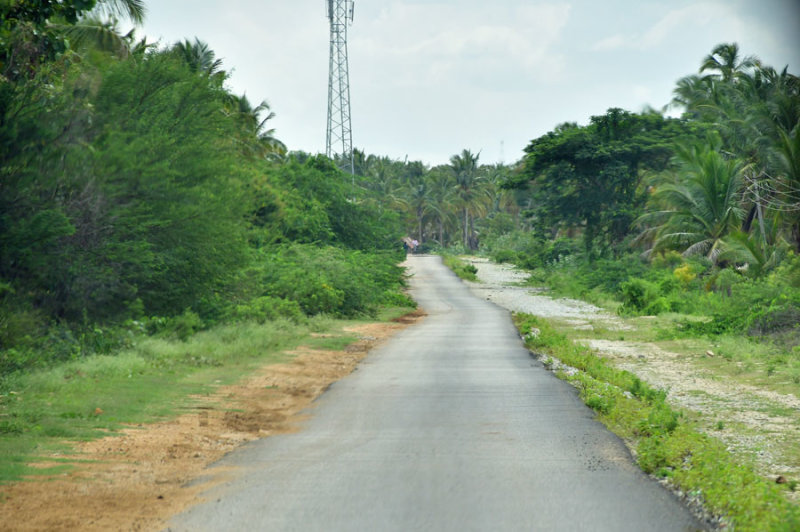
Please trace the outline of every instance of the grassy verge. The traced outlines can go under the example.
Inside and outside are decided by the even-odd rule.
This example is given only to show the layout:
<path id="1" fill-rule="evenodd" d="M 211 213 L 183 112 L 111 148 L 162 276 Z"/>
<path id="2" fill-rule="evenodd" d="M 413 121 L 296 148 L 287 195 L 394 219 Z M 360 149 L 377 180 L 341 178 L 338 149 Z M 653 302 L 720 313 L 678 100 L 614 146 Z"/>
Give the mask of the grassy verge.
<path id="1" fill-rule="evenodd" d="M 473 265 L 466 262 L 454 255 L 446 254 L 442 254 L 443 263 L 460 278 L 466 280 L 476 282 L 477 280 L 477 268 Z"/>
<path id="2" fill-rule="evenodd" d="M 795 487 L 768 482 L 756 474 L 753 468 L 736 462 L 721 443 L 697 430 L 691 422 L 665 402 L 666 394 L 649 386 L 629 372 L 616 369 L 585 347 L 574 343 L 544 320 L 527 314 L 515 314 L 514 320 L 530 349 L 543 357 L 546 365 L 553 364 L 553 358 L 579 371 L 558 371 L 557 375 L 577 386 L 585 403 L 596 411 L 600 420 L 614 432 L 627 441 L 635 451 L 636 459 L 644 471 L 666 479 L 684 492 L 701 498 L 706 508 L 713 513 L 723 517 L 738 530 L 800 530 L 800 509 L 785 499 L 783 491 Z"/>
<path id="3" fill-rule="evenodd" d="M 52 475 L 75 461 L 59 464 L 52 456 L 60 451 L 69 452 L 71 442 L 104 437 L 126 425 L 147 423 L 176 415 L 190 405 L 193 397 L 213 394 L 218 386 L 235 382 L 256 367 L 288 360 L 285 351 L 303 344 L 318 348 L 339 349 L 357 339 L 342 328 L 355 322 L 316 317 L 299 324 L 288 320 L 269 321 L 263 324 L 241 323 L 221 326 L 193 335 L 185 341 L 175 339 L 143 338 L 133 347 L 110 356 L 94 356 L 58 365 L 49 369 L 5 376 L 0 383 L 0 484 L 35 475 Z M 379 318 L 386 320 L 405 314 L 409 308 L 383 309 Z M 46 462 L 48 467 L 35 466 L 37 461 Z"/>

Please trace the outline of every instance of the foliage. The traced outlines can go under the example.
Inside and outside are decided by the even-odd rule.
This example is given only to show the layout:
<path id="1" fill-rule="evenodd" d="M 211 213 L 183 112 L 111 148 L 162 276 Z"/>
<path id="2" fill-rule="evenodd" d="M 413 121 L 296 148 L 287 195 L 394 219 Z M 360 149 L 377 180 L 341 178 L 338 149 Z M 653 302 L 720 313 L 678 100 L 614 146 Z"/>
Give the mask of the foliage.
<path id="1" fill-rule="evenodd" d="M 693 134 L 693 128 L 686 121 L 666 118 L 655 112 L 635 114 L 615 108 L 609 110 L 605 115 L 592 117 L 590 125 L 582 127 L 572 124 L 562 124 L 553 131 L 531 142 L 527 148 L 523 171 L 506 185 L 513 187 L 529 186 L 536 206 L 532 211 L 533 223 L 543 231 L 579 228 L 583 233 L 584 244 L 588 252 L 598 245 L 605 249 L 626 237 L 630 224 L 642 207 L 643 197 L 640 186 L 642 171 L 660 171 L 667 167 L 674 141 Z"/>
<path id="2" fill-rule="evenodd" d="M 305 314 L 312 315 L 324 313 L 342 317 L 352 317 L 362 315 L 374 315 L 380 305 L 393 298 L 392 294 L 399 289 L 400 269 L 397 265 L 397 255 L 393 253 L 369 254 L 359 251 L 351 251 L 329 246 L 323 247 L 307 244 L 291 244 L 277 249 L 263 256 L 262 285 L 266 293 L 273 297 L 284 298 L 296 302 Z"/>
<path id="3" fill-rule="evenodd" d="M 508 191 L 500 189 L 499 184 L 509 176 L 513 169 L 502 165 L 479 165 L 479 155 L 467 149 L 451 157 L 450 164 L 429 168 L 418 161 L 400 162 L 365 154 L 357 149 L 355 155 L 357 182 L 366 190 L 373 193 L 364 202 L 381 212 L 392 210 L 400 214 L 407 234 L 414 237 L 424 249 L 429 249 L 434 242 L 437 249 L 459 245 L 463 250 L 475 251 L 479 246 L 484 233 L 494 233 L 515 227 L 518 210 Z"/>
<path id="4" fill-rule="evenodd" d="M 728 158 L 720 154 L 720 140 L 710 137 L 705 143 L 678 146 L 675 157 L 678 161 L 677 174 L 659 178 L 649 201 L 653 209 L 637 219 L 636 224 L 647 227 L 639 239 L 652 239 L 653 244 L 648 253 L 671 249 L 679 250 L 685 255 L 703 254 L 716 262 L 724 248 L 723 240 L 740 226 L 744 217 L 744 212 L 740 204 L 740 195 L 746 166 L 739 160 Z"/>
<path id="5" fill-rule="evenodd" d="M 94 3 L 63 2 L 22 12 L 6 5 L 0 36 L 0 53 L 14 49 L 16 63 L 5 64 L 0 90 L 0 371 L 7 373 L 106 353 L 129 345 L 130 335 L 141 332 L 185 338 L 217 322 L 235 320 L 305 319 L 305 313 L 372 314 L 384 301 L 409 303 L 400 293 L 400 219 L 394 211 L 373 209 L 377 193 L 353 186 L 353 180 L 322 156 L 284 159 L 285 147 L 265 125 L 274 115 L 265 102 L 253 107 L 245 97 L 231 94 L 225 86 L 228 75 L 211 49 L 198 38 L 161 49 L 133 40 L 133 34 L 111 36 L 128 47 L 126 54 L 81 40 L 88 24 L 100 23 L 106 31 L 116 31 L 114 19 L 91 18 L 118 14 L 140 22 L 143 5 L 137 0 L 98 2 L 98 11 L 87 13 Z M 51 30 L 71 37 L 50 48 L 34 49 Z M 312 263 L 328 280 L 304 287 Z M 74 15 L 58 12 L 75 5 Z M 23 48 L 32 54 L 20 63 Z"/>
<path id="6" fill-rule="evenodd" d="M 356 193 L 351 186 L 351 177 L 340 171 L 333 162 L 322 156 L 310 157 L 302 162 L 295 155 L 287 163 L 268 170 L 266 184 L 278 190 L 275 200 L 280 210 L 274 209 L 259 217 L 255 223 L 274 233 L 281 235 L 277 242 L 294 242 L 332 244 L 360 250 L 400 250 L 400 229 L 395 213 L 391 211 L 377 211 L 371 208 L 368 201 L 369 195 L 365 192 Z"/>
<path id="7" fill-rule="evenodd" d="M 468 281 L 477 282 L 477 269 L 473 264 L 466 262 L 455 255 L 447 254 L 443 254 L 443 263 L 460 278 Z"/>

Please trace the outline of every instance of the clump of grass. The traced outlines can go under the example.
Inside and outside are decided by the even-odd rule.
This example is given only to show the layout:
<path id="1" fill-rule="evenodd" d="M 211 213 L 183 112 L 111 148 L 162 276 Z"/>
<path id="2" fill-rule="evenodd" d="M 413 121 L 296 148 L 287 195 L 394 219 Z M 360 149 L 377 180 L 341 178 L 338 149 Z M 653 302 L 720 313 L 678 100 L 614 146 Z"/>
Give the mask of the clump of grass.
<path id="1" fill-rule="evenodd" d="M 790 503 L 783 495 L 784 489 L 760 477 L 750 465 L 737 463 L 721 442 L 703 433 L 681 413 L 673 410 L 666 402 L 666 393 L 649 386 L 629 372 L 615 369 L 585 346 L 575 344 L 564 335 L 559 333 L 545 320 L 527 314 L 515 314 L 514 319 L 520 332 L 536 327 L 540 332 L 537 336 L 526 336 L 526 345 L 538 353 L 555 358 L 582 371 L 572 375 L 558 375 L 576 384 L 585 402 L 598 413 L 599 419 L 614 432 L 630 442 L 635 449 L 638 463 L 645 472 L 665 477 L 682 490 L 700 495 L 708 510 L 731 521 L 738 530 L 800 530 L 800 508 Z"/>
<path id="2" fill-rule="evenodd" d="M 442 255 L 444 265 L 450 269 L 459 277 L 462 279 L 475 282 L 477 280 L 477 268 L 473 265 L 462 260 L 456 256 L 447 254 Z"/>

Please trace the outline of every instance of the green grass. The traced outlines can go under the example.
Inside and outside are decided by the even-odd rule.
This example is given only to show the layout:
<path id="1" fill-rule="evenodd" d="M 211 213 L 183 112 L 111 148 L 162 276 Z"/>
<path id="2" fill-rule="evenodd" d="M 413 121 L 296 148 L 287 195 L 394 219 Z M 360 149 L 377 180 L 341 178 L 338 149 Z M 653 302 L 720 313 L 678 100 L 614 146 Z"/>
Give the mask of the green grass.
<path id="1" fill-rule="evenodd" d="M 666 393 L 652 388 L 629 372 L 616 369 L 588 348 L 574 343 L 566 336 L 555 330 L 546 320 L 525 314 L 515 314 L 514 319 L 529 348 L 538 354 L 555 358 L 582 371 L 571 376 L 559 375 L 577 386 L 584 401 L 597 412 L 600 420 L 613 431 L 628 441 L 636 450 L 637 461 L 644 471 L 669 479 L 675 485 L 685 492 L 700 495 L 708 509 L 733 524 L 736 530 L 800 530 L 800 508 L 787 500 L 784 495 L 786 488 L 767 481 L 758 475 L 751 466 L 737 462 L 719 441 L 705 434 L 684 413 L 673 410 L 665 401 Z M 532 328 L 540 329 L 538 335 L 529 334 Z"/>
<path id="2" fill-rule="evenodd" d="M 464 261 L 455 255 L 446 254 L 442 254 L 443 263 L 460 278 L 466 280 L 474 282 L 478 282 L 477 273 L 477 268 L 473 265 Z"/>
<path id="3" fill-rule="evenodd" d="M 133 347 L 111 356 L 95 356 L 62 364 L 46 370 L 8 375 L 0 381 L 0 484 L 69 467 L 65 464 L 42 469 L 30 467 L 30 463 L 41 461 L 52 462 L 54 453 L 69 453 L 70 442 L 94 439 L 112 434 L 124 426 L 150 422 L 174 416 L 192 404 L 192 397 L 211 395 L 218 386 L 235 382 L 257 366 L 288 360 L 283 351 L 302 345 L 324 349 L 340 349 L 356 340 L 356 334 L 342 332 L 343 327 L 354 322 L 316 316 L 302 324 L 281 320 L 262 324 L 242 323 L 220 326 L 194 335 L 185 341 L 152 337 L 140 339 Z M 409 308 L 385 309 L 382 314 L 391 318 L 409 312 Z"/>

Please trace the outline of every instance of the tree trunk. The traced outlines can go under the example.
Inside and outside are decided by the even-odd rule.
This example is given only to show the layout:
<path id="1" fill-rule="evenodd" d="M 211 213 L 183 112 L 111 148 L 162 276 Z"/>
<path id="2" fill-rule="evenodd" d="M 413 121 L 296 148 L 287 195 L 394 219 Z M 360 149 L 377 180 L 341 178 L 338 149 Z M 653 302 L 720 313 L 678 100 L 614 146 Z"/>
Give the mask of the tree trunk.
<path id="1" fill-rule="evenodd" d="M 468 210 L 465 208 L 463 212 L 464 214 L 463 236 L 463 240 L 464 248 L 468 250 L 469 242 L 468 244 L 469 219 Z"/>

